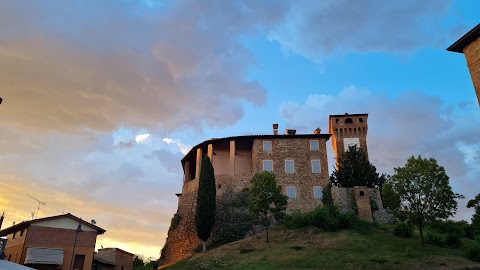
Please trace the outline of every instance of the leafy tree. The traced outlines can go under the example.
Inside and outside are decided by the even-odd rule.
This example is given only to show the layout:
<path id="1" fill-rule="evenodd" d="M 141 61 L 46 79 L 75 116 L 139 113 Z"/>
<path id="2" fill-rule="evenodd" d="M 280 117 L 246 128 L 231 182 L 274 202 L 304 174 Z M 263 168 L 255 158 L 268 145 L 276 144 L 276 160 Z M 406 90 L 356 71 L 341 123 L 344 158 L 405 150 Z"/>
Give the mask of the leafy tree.
<path id="1" fill-rule="evenodd" d="M 264 172 L 255 174 L 251 182 L 251 190 L 248 205 L 249 211 L 254 215 L 260 218 L 262 225 L 265 226 L 266 232 L 266 242 L 269 242 L 269 231 L 270 219 L 273 218 L 278 220 L 284 216 L 286 209 L 288 197 L 282 194 L 281 186 L 277 185 L 274 173 L 265 171 Z"/>
<path id="2" fill-rule="evenodd" d="M 366 186 L 372 188 L 377 188 L 382 189 L 382 185 L 385 179 L 385 175 L 380 175 L 376 172 L 376 168 L 369 162 L 364 150 L 352 144 L 345 153 L 338 157 L 337 163 L 337 167 L 335 167 L 330 179 L 332 186 L 346 187 L 350 188 L 356 186 Z"/>
<path id="3" fill-rule="evenodd" d="M 134 256 L 133 263 L 133 268 L 143 266 L 145 263 L 145 259 L 143 255 L 139 254 L 135 254 Z"/>
<path id="4" fill-rule="evenodd" d="M 329 205 L 333 205 L 333 199 L 331 191 L 331 183 L 329 183 L 322 191 L 322 202 L 324 206 Z"/>
<path id="5" fill-rule="evenodd" d="M 198 193 L 196 210 L 195 221 L 196 229 L 198 237 L 203 241 L 203 252 L 207 251 L 206 250 L 206 242 L 210 236 L 213 227 L 215 223 L 216 205 L 216 186 L 215 182 L 214 169 L 212 165 L 208 156 L 204 156 L 202 160 L 202 164 L 200 173 Z"/>
<path id="6" fill-rule="evenodd" d="M 472 225 L 476 232 L 480 232 L 480 194 L 478 194 L 475 198 L 471 200 L 467 203 L 467 207 L 469 208 L 473 208 L 475 209 L 475 213 L 472 218 Z"/>
<path id="7" fill-rule="evenodd" d="M 383 183 L 383 187 L 381 192 L 383 207 L 390 210 L 394 212 L 394 213 L 398 211 L 400 206 L 400 197 L 398 193 L 395 189 L 394 184 L 390 176 L 387 176 L 385 182 Z"/>
<path id="8" fill-rule="evenodd" d="M 418 226 L 420 233 L 422 246 L 425 246 L 423 231 L 425 225 L 437 220 L 447 219 L 456 213 L 457 205 L 456 198 L 463 198 L 463 196 L 453 192 L 449 184 L 449 179 L 443 167 L 437 164 L 437 162 L 434 158 L 425 159 L 420 156 L 416 158 L 413 156 L 407 160 L 406 166 L 402 167 L 394 168 L 395 173 L 391 178 L 394 190 L 397 192 L 400 198 L 400 204 L 398 212 L 404 219 L 413 224 Z"/>

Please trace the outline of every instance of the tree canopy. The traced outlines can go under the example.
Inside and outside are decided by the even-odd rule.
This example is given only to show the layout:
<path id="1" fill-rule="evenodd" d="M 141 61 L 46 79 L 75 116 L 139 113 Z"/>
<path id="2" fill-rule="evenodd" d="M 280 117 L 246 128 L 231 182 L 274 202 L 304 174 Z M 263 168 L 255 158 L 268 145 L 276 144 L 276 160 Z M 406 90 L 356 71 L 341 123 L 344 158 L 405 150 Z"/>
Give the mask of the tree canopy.
<path id="1" fill-rule="evenodd" d="M 248 205 L 249 211 L 255 216 L 259 217 L 266 230 L 266 241 L 269 241 L 268 231 L 270 223 L 270 219 L 273 218 L 278 220 L 285 214 L 288 197 L 282 194 L 281 186 L 277 185 L 274 173 L 265 171 L 264 172 L 255 174 L 251 182 L 251 190 Z"/>
<path id="2" fill-rule="evenodd" d="M 475 231 L 480 232 L 480 194 L 478 194 L 475 198 L 471 200 L 467 203 L 467 207 L 470 208 L 474 208 L 475 212 L 473 216 L 472 217 L 472 225 L 475 229 Z"/>
<path id="3" fill-rule="evenodd" d="M 375 167 L 369 162 L 364 150 L 352 144 L 345 153 L 338 157 L 337 164 L 330 178 L 332 186 L 346 187 L 350 188 L 356 186 L 366 186 L 372 188 L 382 188 L 382 184 L 385 179 L 385 175 L 380 176 L 377 172 Z"/>
<path id="4" fill-rule="evenodd" d="M 197 234 L 199 238 L 203 241 L 203 249 L 205 253 L 206 248 L 205 241 L 207 241 L 210 236 L 213 227 L 215 223 L 216 207 L 216 187 L 215 180 L 214 169 L 212 165 L 208 156 L 204 156 L 202 160 L 202 164 L 200 174 L 196 209 L 195 222 Z"/>
<path id="5" fill-rule="evenodd" d="M 454 215 L 457 209 L 457 203 L 456 199 L 463 198 L 463 196 L 453 192 L 449 184 L 449 179 L 443 167 L 437 164 L 436 160 L 432 158 L 427 159 L 420 156 L 416 158 L 413 156 L 407 160 L 406 166 L 402 167 L 394 168 L 395 173 L 391 179 L 394 190 L 399 194 L 400 202 L 398 212 L 405 220 L 419 227 L 422 245 L 424 245 L 423 229 L 425 225 L 437 220 L 444 220 Z"/>

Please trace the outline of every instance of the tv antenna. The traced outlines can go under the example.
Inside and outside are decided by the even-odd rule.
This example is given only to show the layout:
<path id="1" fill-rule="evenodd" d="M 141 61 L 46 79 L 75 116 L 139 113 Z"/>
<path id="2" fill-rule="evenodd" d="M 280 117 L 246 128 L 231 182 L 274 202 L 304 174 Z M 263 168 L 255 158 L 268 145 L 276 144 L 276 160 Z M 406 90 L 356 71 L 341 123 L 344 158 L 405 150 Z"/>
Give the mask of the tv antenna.
<path id="1" fill-rule="evenodd" d="M 27 194 L 27 196 L 28 196 L 33 199 L 37 201 L 38 202 L 38 206 L 37 210 L 35 214 L 35 218 L 39 217 L 38 216 L 38 213 L 41 208 L 40 209 L 40 205 L 46 205 L 46 203 L 41 201 L 38 199 L 31 196 Z"/>

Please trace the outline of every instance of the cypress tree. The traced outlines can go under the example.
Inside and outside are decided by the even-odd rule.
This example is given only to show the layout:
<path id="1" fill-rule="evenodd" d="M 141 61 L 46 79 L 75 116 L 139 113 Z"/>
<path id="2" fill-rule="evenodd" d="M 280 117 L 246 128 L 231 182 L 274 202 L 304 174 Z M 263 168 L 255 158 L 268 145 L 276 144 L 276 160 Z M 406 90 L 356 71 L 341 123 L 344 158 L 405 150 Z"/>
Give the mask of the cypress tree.
<path id="1" fill-rule="evenodd" d="M 203 241 L 203 252 L 207 251 L 205 242 L 206 242 L 210 236 L 213 227 L 215 222 L 216 206 L 216 185 L 215 180 L 214 169 L 208 156 L 204 156 L 202 160 L 202 164 L 200 174 L 198 192 L 196 209 L 195 222 L 197 234 L 199 238 Z"/>

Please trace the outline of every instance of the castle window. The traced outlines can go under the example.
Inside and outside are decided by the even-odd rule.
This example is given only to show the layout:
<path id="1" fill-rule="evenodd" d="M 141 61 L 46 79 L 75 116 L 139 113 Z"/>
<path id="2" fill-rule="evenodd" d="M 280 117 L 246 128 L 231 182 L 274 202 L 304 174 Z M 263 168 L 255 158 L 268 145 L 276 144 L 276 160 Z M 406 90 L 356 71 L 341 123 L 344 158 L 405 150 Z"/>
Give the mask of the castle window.
<path id="1" fill-rule="evenodd" d="M 314 198 L 317 199 L 322 199 L 323 195 L 322 191 L 322 187 L 318 186 L 314 186 L 316 187 L 313 187 Z"/>
<path id="2" fill-rule="evenodd" d="M 272 152 L 272 142 L 270 141 L 263 141 L 263 151 L 268 153 Z"/>
<path id="3" fill-rule="evenodd" d="M 351 118 L 347 118 L 345 121 L 346 124 L 350 124 L 354 122 L 353 121 Z"/>
<path id="4" fill-rule="evenodd" d="M 359 118 L 359 122 L 362 123 L 363 123 L 363 118 Z"/>
<path id="5" fill-rule="evenodd" d="M 273 161 L 271 160 L 263 160 L 263 171 L 267 171 L 272 172 L 273 170 Z"/>
<path id="6" fill-rule="evenodd" d="M 364 191 L 360 191 L 360 196 L 364 197 L 362 196 L 364 196 Z"/>
<path id="7" fill-rule="evenodd" d="M 320 160 L 313 160 L 311 161 L 312 169 L 312 173 L 317 174 L 321 173 Z"/>
<path id="8" fill-rule="evenodd" d="M 335 121 L 337 124 L 339 121 L 338 117 Z"/>
<path id="9" fill-rule="evenodd" d="M 317 140 L 311 140 L 310 143 L 310 150 L 319 150 L 319 141 Z"/>
<path id="10" fill-rule="evenodd" d="M 287 186 L 286 188 L 286 192 L 289 199 L 296 199 L 296 188 L 293 186 Z"/>
<path id="11" fill-rule="evenodd" d="M 285 173 L 289 174 L 293 174 L 294 172 L 294 160 L 285 160 Z"/>

